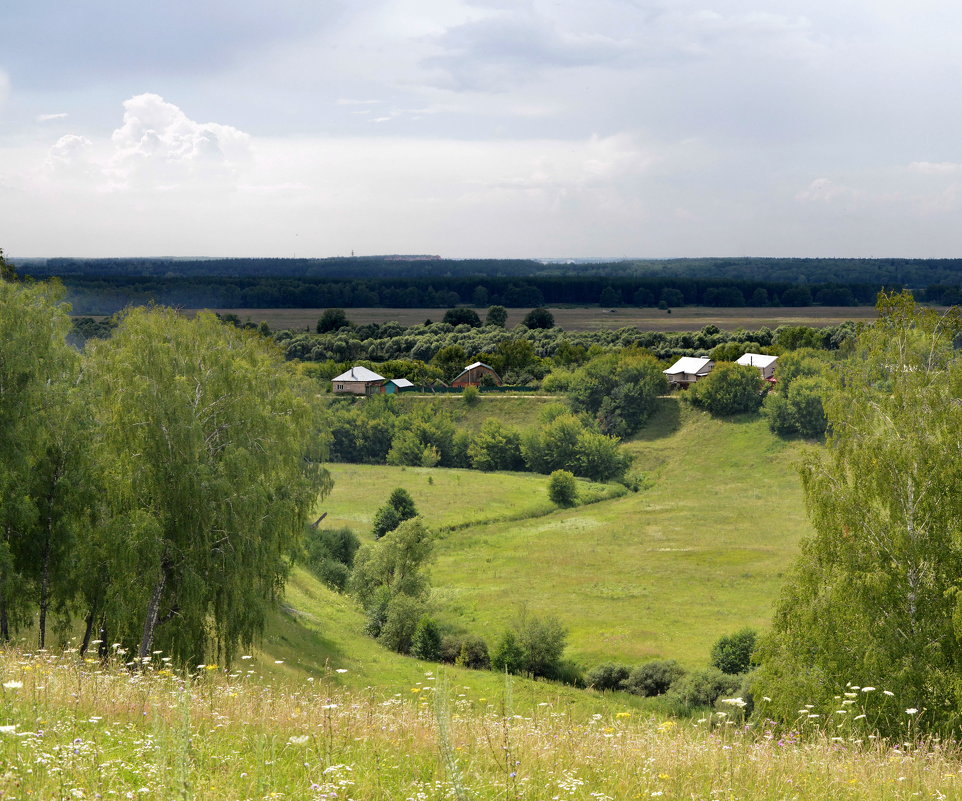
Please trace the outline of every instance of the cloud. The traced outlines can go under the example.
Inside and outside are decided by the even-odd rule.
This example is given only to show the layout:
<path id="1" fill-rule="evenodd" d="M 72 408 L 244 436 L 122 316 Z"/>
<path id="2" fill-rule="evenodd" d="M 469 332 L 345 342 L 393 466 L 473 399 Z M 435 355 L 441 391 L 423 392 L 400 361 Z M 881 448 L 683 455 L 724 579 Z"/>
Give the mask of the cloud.
<path id="1" fill-rule="evenodd" d="M 124 110 L 123 125 L 113 132 L 111 139 L 115 151 L 107 170 L 121 186 L 134 185 L 141 187 L 167 188 L 183 183 L 229 179 L 234 175 L 237 165 L 247 160 L 250 154 L 250 136 L 234 127 L 217 123 L 199 123 L 192 120 L 177 106 L 155 94 L 147 93 L 128 98 L 123 104 Z"/>
<path id="2" fill-rule="evenodd" d="M 62 119 L 69 117 L 69 113 L 44 113 L 39 115 L 35 118 L 38 123 L 42 123 Z"/>
<path id="3" fill-rule="evenodd" d="M 57 178 L 83 179 L 98 173 L 99 171 L 93 160 L 92 155 L 93 144 L 87 137 L 69 134 L 62 137 L 51 147 L 43 164 L 42 169 L 48 177 Z"/>
<path id="4" fill-rule="evenodd" d="M 836 183 L 825 177 L 814 180 L 805 188 L 796 193 L 795 197 L 797 201 L 812 203 L 837 204 L 853 205 L 864 196 L 863 192 L 848 186 Z"/>
<path id="5" fill-rule="evenodd" d="M 9 75 L 2 69 L 0 69 L 0 104 L 2 104 L 7 98 L 9 94 L 11 86 Z"/>
<path id="6" fill-rule="evenodd" d="M 962 163 L 950 162 L 923 162 L 913 162 L 908 166 L 910 171 L 916 172 L 928 175 L 953 175 L 962 173 Z"/>

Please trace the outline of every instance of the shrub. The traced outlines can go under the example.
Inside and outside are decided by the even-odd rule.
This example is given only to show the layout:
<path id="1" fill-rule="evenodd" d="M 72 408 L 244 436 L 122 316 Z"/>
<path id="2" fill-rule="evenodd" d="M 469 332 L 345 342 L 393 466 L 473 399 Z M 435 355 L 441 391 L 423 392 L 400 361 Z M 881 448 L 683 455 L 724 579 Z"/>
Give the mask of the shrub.
<path id="1" fill-rule="evenodd" d="M 360 541 L 350 528 L 330 529 L 316 529 L 308 527 L 305 534 L 304 545 L 304 561 L 306 566 L 323 582 L 329 587 L 338 591 L 344 591 L 356 551 L 360 545 Z"/>
<path id="2" fill-rule="evenodd" d="M 685 671 L 677 661 L 670 660 L 654 660 L 639 666 L 633 669 L 624 684 L 624 688 L 631 693 L 646 697 L 656 696 L 665 694 L 673 684 L 685 675 Z"/>
<path id="3" fill-rule="evenodd" d="M 493 670 L 515 674 L 521 673 L 525 666 L 525 654 L 514 631 L 508 630 L 500 638 L 491 657 L 491 666 Z"/>
<path id="4" fill-rule="evenodd" d="M 376 539 L 380 539 L 384 534 L 397 528 L 400 523 L 417 516 L 417 510 L 413 500 L 408 492 L 402 488 L 396 488 L 390 495 L 386 504 L 378 509 L 374 516 L 373 527 L 373 532 Z M 421 463 L 423 466 L 424 456 L 422 451 Z"/>
<path id="5" fill-rule="evenodd" d="M 480 392 L 478 388 L 474 386 L 466 386 L 462 394 L 462 399 L 466 405 L 470 407 L 476 405 L 480 398 Z"/>
<path id="6" fill-rule="evenodd" d="M 551 473 L 548 485 L 548 492 L 550 500 L 559 506 L 568 507 L 576 504 L 578 495 L 577 482 L 573 474 L 566 470 L 556 470 Z"/>
<path id="7" fill-rule="evenodd" d="M 753 667 L 752 656 L 757 643 L 757 632 L 750 628 L 745 628 L 731 635 L 722 636 L 714 645 L 711 652 L 711 664 L 723 672 L 732 675 L 745 673 Z"/>
<path id="8" fill-rule="evenodd" d="M 596 666 L 589 671 L 585 679 L 588 686 L 601 691 L 621 689 L 622 685 L 629 677 L 629 668 L 623 664 L 608 662 Z"/>
<path id="9" fill-rule="evenodd" d="M 487 644 L 481 637 L 467 637 L 462 642 L 460 650 L 455 660 L 456 665 L 473 669 L 486 669 L 490 667 L 491 662 L 488 650 Z"/>
<path id="10" fill-rule="evenodd" d="M 763 383 L 757 368 L 734 364 L 722 364 L 716 366 L 707 376 L 691 386 L 683 397 L 693 405 L 704 409 L 714 415 L 724 416 L 757 410 L 763 399 Z"/>
<path id="11" fill-rule="evenodd" d="M 312 571 L 327 587 L 338 592 L 343 592 L 347 585 L 350 575 L 350 570 L 349 566 L 333 560 L 328 559 L 311 566 Z"/>
<path id="12" fill-rule="evenodd" d="M 389 532 L 397 528 L 401 521 L 399 514 L 395 508 L 388 504 L 379 508 L 375 513 L 373 521 L 372 529 L 375 539 L 379 539 Z"/>
<path id="13" fill-rule="evenodd" d="M 689 709 L 714 705 L 719 698 L 732 696 L 741 684 L 741 678 L 724 673 L 715 667 L 711 667 L 685 674 L 672 685 L 670 692 L 677 702 Z"/>
<path id="14" fill-rule="evenodd" d="M 418 622 L 414 632 L 411 647 L 411 655 L 426 661 L 439 661 L 441 656 L 441 634 L 437 624 L 431 617 L 424 614 Z"/>
<path id="15" fill-rule="evenodd" d="M 440 460 L 440 453 L 434 445 L 427 444 L 422 452 L 419 466 L 431 468 L 436 466 Z"/>
<path id="16" fill-rule="evenodd" d="M 484 421 L 480 430 L 471 441 L 467 451 L 467 456 L 473 469 L 489 471 L 500 470 L 520 470 L 523 466 L 520 435 L 515 429 L 502 425 L 497 419 L 489 418 Z"/>
<path id="17" fill-rule="evenodd" d="M 524 671 L 534 676 L 558 679 L 562 662 L 562 657 L 566 644 L 567 632 L 556 617 L 532 617 L 522 612 L 516 623 L 516 630 L 518 634 L 518 641 L 524 656 Z"/>

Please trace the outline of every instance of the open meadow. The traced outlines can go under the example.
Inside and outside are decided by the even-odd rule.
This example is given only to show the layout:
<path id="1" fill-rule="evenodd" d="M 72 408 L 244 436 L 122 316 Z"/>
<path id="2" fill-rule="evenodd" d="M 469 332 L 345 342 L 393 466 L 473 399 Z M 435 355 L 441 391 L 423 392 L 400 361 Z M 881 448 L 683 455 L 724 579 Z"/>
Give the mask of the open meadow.
<path id="1" fill-rule="evenodd" d="M 29 799 L 110 799 L 241 801 L 347 799 L 363 800 L 496 799 L 572 801 L 638 799 L 756 801 L 819 799 L 886 801 L 959 798 L 962 766 L 956 747 L 915 739 L 909 730 L 903 745 L 873 739 L 868 728 L 801 717 L 795 728 L 743 725 L 738 708 L 696 720 L 672 720 L 637 712 L 619 703 L 620 698 L 595 696 L 594 709 L 568 706 L 552 687 L 541 684 L 541 700 L 531 706 L 516 704 L 517 680 L 501 678 L 499 687 L 479 688 L 456 672 L 428 668 L 416 680 L 386 690 L 347 690 L 323 678 L 310 677 L 269 682 L 249 676 L 242 663 L 229 672 L 213 665 L 200 665 L 189 678 L 167 669 L 158 654 L 147 669 L 128 670 L 121 655 L 105 665 L 95 660 L 80 661 L 75 654 L 30 654 L 10 649 L 0 653 L 0 797 L 14 801 Z"/>
<path id="2" fill-rule="evenodd" d="M 556 325 L 570 332 L 635 326 L 644 331 L 694 331 L 713 323 L 723 330 L 752 329 L 766 326 L 774 329 L 781 325 L 829 326 L 848 320 L 871 321 L 877 317 L 875 308 L 869 306 L 847 307 L 801 307 L 759 308 L 679 307 L 669 312 L 653 308 L 621 307 L 613 309 L 591 307 L 550 307 Z M 265 322 L 274 330 L 288 329 L 313 331 L 324 309 L 261 309 L 212 309 L 220 314 L 235 313 L 242 321 Z M 442 319 L 446 309 L 430 308 L 352 308 L 345 310 L 348 319 L 357 324 L 394 321 L 406 326 L 422 324 L 427 319 L 437 322 Z M 530 308 L 512 308 L 508 311 L 507 328 L 520 324 Z M 197 309 L 183 309 L 184 314 L 193 315 Z"/>

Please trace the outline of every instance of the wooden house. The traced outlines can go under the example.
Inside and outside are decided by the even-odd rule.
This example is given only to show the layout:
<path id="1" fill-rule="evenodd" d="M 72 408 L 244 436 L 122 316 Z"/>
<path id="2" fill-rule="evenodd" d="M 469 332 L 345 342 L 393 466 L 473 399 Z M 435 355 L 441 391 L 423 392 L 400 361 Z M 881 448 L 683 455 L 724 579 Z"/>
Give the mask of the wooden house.
<path id="1" fill-rule="evenodd" d="M 386 379 L 374 372 L 362 366 L 355 366 L 346 372 L 332 379 L 333 392 L 366 395 L 376 394 L 382 391 L 382 387 Z"/>
<path id="2" fill-rule="evenodd" d="M 488 376 L 494 385 L 499 386 L 503 383 L 500 377 L 492 367 L 481 362 L 476 362 L 467 366 L 451 383 L 452 387 L 480 386 L 484 377 Z"/>
<path id="3" fill-rule="evenodd" d="M 672 387 L 686 388 L 691 384 L 708 375 L 714 367 L 714 363 L 711 359 L 695 357 L 681 357 L 669 368 L 663 371 Z"/>
<path id="4" fill-rule="evenodd" d="M 410 380 L 401 378 L 403 379 L 387 379 L 381 387 L 381 392 L 384 394 L 396 394 L 404 389 L 409 389 L 414 387 L 414 384 Z"/>

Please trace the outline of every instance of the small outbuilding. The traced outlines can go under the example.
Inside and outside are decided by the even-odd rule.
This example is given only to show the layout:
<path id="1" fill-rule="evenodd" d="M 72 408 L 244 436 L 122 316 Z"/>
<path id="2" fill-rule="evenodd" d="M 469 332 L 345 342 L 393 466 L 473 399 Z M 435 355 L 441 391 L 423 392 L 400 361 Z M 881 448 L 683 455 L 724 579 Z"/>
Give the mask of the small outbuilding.
<path id="1" fill-rule="evenodd" d="M 735 362 L 740 365 L 754 367 L 758 369 L 762 378 L 769 381 L 773 381 L 774 377 L 775 363 L 779 357 L 776 356 L 750 353 L 746 353 Z"/>
<path id="2" fill-rule="evenodd" d="M 355 366 L 346 372 L 332 379 L 333 392 L 366 395 L 376 394 L 382 391 L 382 387 L 386 379 L 378 374 L 362 366 Z"/>
<path id="3" fill-rule="evenodd" d="M 485 376 L 489 377 L 491 383 L 497 386 L 501 386 L 503 382 L 495 370 L 490 366 L 481 362 L 476 362 L 467 366 L 451 383 L 452 387 L 480 386 Z"/>
<path id="4" fill-rule="evenodd" d="M 688 357 L 681 357 L 669 368 L 663 371 L 672 387 L 678 387 L 685 388 L 708 375 L 714 367 L 714 363 L 710 358 Z"/>
<path id="5" fill-rule="evenodd" d="M 414 383 L 407 379 L 399 378 L 401 379 L 387 379 L 381 387 L 381 392 L 385 394 L 395 394 L 405 389 L 409 389 L 414 387 Z"/>

